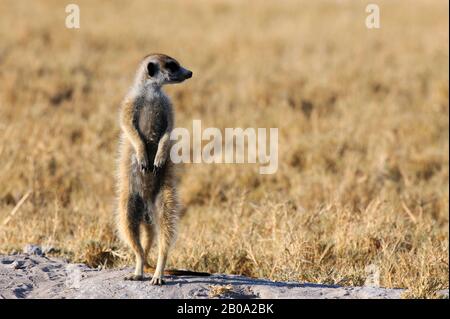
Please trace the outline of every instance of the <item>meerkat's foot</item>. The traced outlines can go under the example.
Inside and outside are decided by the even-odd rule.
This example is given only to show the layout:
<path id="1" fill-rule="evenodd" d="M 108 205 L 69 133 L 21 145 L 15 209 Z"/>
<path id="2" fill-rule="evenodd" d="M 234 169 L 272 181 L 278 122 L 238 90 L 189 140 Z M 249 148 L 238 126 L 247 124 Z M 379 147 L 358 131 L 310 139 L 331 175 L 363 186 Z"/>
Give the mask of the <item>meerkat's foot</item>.
<path id="1" fill-rule="evenodd" d="M 160 286 L 164 284 L 165 284 L 165 282 L 162 278 L 161 276 L 153 276 L 153 277 L 150 282 L 150 284 L 154 285 L 158 285 Z"/>
<path id="2" fill-rule="evenodd" d="M 142 281 L 144 280 L 144 276 L 140 275 L 132 274 L 125 276 L 124 280 L 129 281 Z"/>

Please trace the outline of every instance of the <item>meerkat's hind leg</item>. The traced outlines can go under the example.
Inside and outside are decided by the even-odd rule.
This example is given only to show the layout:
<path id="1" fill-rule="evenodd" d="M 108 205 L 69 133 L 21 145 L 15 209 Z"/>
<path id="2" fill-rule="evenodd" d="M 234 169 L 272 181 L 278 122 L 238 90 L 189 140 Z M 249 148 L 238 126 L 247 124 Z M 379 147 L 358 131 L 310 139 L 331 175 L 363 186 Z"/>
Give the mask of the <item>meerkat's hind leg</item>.
<path id="1" fill-rule="evenodd" d="M 163 278 L 164 270 L 169 250 L 176 237 L 176 230 L 178 219 L 178 203 L 175 188 L 170 186 L 166 186 L 161 189 L 160 198 L 160 205 L 161 210 L 159 216 L 158 222 L 159 226 L 158 241 L 158 257 L 156 269 L 151 280 L 151 284 L 156 285 L 160 285 L 164 284 Z"/>
<path id="2" fill-rule="evenodd" d="M 142 224 L 142 240 L 144 252 L 144 271 L 148 271 L 153 269 L 148 262 L 148 256 L 154 240 L 155 234 L 155 232 L 154 225 L 146 223 Z"/>
<path id="3" fill-rule="evenodd" d="M 140 225 L 142 221 L 142 215 L 144 207 L 143 201 L 138 194 L 130 194 L 127 205 L 126 210 L 126 219 L 123 226 L 123 231 L 125 239 L 133 250 L 135 254 L 136 262 L 135 270 L 134 274 L 125 277 L 125 280 L 143 280 L 144 250 L 141 244 L 140 237 Z"/>

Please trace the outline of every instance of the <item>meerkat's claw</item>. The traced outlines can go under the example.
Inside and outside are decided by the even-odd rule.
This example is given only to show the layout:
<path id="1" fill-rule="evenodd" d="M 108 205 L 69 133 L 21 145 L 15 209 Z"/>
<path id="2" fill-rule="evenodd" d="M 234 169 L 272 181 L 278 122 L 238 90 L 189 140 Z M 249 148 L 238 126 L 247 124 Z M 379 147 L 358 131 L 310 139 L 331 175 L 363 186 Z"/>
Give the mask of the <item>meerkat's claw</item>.
<path id="1" fill-rule="evenodd" d="M 125 276 L 124 280 L 129 281 L 140 281 L 144 280 L 144 277 L 142 275 L 138 275 L 133 274 Z"/>
<path id="2" fill-rule="evenodd" d="M 153 174 L 156 175 L 157 175 L 158 171 L 159 171 L 159 167 L 155 165 L 153 167 Z"/>
<path id="3" fill-rule="evenodd" d="M 156 277 L 154 275 L 150 282 L 150 284 L 154 285 L 158 285 L 160 286 L 166 283 L 165 282 L 161 277 Z"/>
<path id="4" fill-rule="evenodd" d="M 149 165 L 145 163 L 147 162 L 142 162 L 140 166 L 140 169 L 143 174 L 147 174 L 150 170 L 149 166 L 147 166 Z"/>
<path id="5" fill-rule="evenodd" d="M 140 169 L 143 174 L 146 174 L 147 173 L 149 169 L 148 168 L 145 164 L 141 164 L 141 165 Z"/>
<path id="6" fill-rule="evenodd" d="M 149 170 L 149 162 L 147 158 L 148 157 L 144 155 L 140 157 L 139 163 L 140 169 L 143 174 L 146 174 Z"/>
<path id="7" fill-rule="evenodd" d="M 165 162 L 165 156 L 162 152 L 158 152 L 155 157 L 154 163 L 154 167 L 155 166 L 159 168 L 161 168 Z"/>

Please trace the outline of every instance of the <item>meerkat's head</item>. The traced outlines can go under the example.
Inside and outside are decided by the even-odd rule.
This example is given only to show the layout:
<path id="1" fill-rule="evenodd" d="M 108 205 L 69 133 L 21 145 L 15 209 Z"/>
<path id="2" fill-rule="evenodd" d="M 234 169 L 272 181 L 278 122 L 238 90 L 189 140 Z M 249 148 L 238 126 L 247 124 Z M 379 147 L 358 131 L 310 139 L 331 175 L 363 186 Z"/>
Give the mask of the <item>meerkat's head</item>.
<path id="1" fill-rule="evenodd" d="M 136 80 L 143 88 L 148 87 L 160 87 L 167 84 L 179 83 L 191 78 L 193 73 L 189 70 L 181 66 L 175 59 L 163 54 L 151 54 L 146 56 L 141 63 L 136 75 Z"/>

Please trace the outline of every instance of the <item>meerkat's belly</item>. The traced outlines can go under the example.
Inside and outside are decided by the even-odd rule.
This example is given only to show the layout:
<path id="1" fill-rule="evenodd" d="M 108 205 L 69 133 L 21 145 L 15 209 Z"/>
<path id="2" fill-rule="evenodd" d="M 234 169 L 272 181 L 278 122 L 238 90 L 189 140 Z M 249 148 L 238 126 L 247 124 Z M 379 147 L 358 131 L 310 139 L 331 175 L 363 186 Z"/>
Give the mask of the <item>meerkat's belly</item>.
<path id="1" fill-rule="evenodd" d="M 167 118 L 165 113 L 163 109 L 148 106 L 144 106 L 141 110 L 138 123 L 138 127 L 144 139 L 146 145 L 148 157 L 152 164 L 158 147 L 158 143 L 167 128 Z"/>
<path id="2" fill-rule="evenodd" d="M 159 141 L 167 128 L 167 120 L 163 110 L 153 108 L 149 106 L 143 106 L 139 113 L 138 126 L 138 130 L 144 140 L 147 154 L 150 166 L 148 173 L 143 173 L 140 169 L 136 155 L 132 153 L 130 172 L 130 180 L 132 192 L 139 195 L 143 200 L 145 202 L 153 202 L 159 191 L 165 177 L 166 165 L 155 171 L 153 165 L 157 151 Z"/>
<path id="3" fill-rule="evenodd" d="M 147 143 L 157 143 L 166 130 L 167 128 L 167 117 L 163 109 L 144 106 L 140 112 L 139 121 L 139 130 L 143 135 Z"/>

